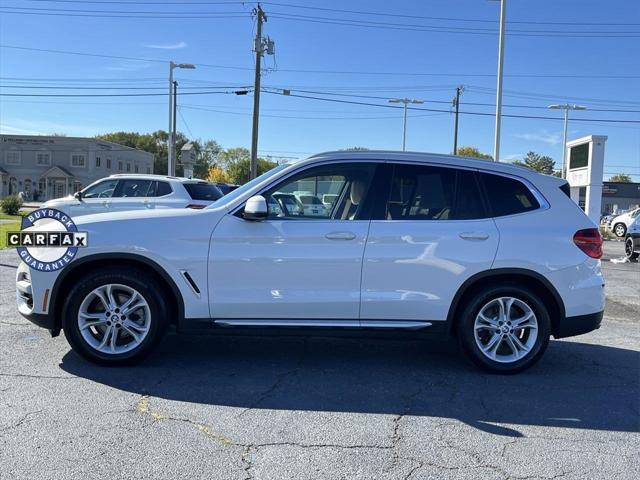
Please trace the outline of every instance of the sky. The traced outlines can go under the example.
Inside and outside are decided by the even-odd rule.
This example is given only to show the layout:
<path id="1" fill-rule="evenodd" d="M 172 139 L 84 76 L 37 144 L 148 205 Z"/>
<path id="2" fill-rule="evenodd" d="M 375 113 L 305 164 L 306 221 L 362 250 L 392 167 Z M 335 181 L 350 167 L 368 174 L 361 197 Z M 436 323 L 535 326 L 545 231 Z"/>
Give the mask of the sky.
<path id="1" fill-rule="evenodd" d="M 495 96 L 500 2 L 491 0 L 286 0 L 261 3 L 267 16 L 263 33 L 275 42 L 275 54 L 263 58 L 259 153 L 289 159 L 300 158 L 314 153 L 357 146 L 380 149 L 402 148 L 402 109 L 387 100 L 395 97 L 424 100 L 408 113 L 407 150 L 452 153 L 454 120 L 451 105 L 456 86 L 463 86 L 460 109 L 459 146 L 472 145 L 489 154 L 493 151 Z M 234 95 L 234 90 L 253 88 L 255 19 L 251 14 L 256 2 L 142 0 L 138 1 L 0 0 L 0 133 L 88 136 L 115 131 L 149 132 L 168 128 L 168 62 L 194 63 L 196 70 L 174 70 L 179 90 L 178 129 L 191 138 L 214 139 L 224 147 L 250 147 L 253 95 Z M 519 159 L 530 150 L 555 158 L 558 168 L 562 158 L 562 113 L 545 107 L 554 103 L 578 103 L 588 110 L 570 112 L 569 139 L 595 134 L 608 136 L 605 151 L 605 178 L 624 171 L 640 182 L 640 1 L 624 0 L 594 0 L 507 0 L 501 160 Z"/>

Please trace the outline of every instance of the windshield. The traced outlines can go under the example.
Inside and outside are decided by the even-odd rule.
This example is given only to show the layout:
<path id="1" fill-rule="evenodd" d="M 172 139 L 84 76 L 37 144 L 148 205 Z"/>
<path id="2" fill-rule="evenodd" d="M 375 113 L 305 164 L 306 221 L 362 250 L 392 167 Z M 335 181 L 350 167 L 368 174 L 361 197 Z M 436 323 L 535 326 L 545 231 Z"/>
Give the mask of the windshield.
<path id="1" fill-rule="evenodd" d="M 256 185 L 285 168 L 289 166 L 289 164 L 282 164 L 266 172 L 252 180 L 244 184 L 216 201 L 206 208 L 214 208 L 226 203 L 230 202 L 241 196 Z"/>

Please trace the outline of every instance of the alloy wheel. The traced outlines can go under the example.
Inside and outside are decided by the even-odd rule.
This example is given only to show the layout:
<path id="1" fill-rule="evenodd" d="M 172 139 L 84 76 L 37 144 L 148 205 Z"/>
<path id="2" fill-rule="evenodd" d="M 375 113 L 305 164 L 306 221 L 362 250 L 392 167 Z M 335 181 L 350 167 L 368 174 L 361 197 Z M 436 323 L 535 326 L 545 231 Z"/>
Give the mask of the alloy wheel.
<path id="1" fill-rule="evenodd" d="M 523 358 L 531 352 L 538 338 L 538 322 L 535 314 L 531 307 L 521 300 L 513 297 L 500 297 L 487 302 L 479 311 L 474 322 L 474 336 L 476 343 L 482 354 L 491 360 L 501 363 L 510 363 L 515 362 Z"/>
<path id="2" fill-rule="evenodd" d="M 149 331 L 151 323 L 151 314 L 149 306 L 144 297 L 136 289 L 120 284 L 106 284 L 95 289 L 88 294 L 81 303 L 77 317 L 78 328 L 85 342 L 99 352 L 111 355 L 129 352 L 139 346 L 145 339 Z"/>

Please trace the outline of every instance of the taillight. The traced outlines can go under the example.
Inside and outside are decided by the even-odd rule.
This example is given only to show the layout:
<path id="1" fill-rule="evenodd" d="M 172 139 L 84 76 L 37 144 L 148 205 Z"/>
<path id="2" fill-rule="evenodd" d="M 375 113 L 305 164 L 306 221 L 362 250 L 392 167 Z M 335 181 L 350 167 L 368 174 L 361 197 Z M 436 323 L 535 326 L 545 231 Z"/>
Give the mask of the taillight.
<path id="1" fill-rule="evenodd" d="M 577 231 L 572 238 L 574 242 L 584 253 L 590 257 L 598 259 L 602 257 L 603 253 L 603 239 L 598 229 L 594 228 L 590 228 Z"/>
<path id="2" fill-rule="evenodd" d="M 185 208 L 197 209 L 201 209 L 205 208 L 206 205 L 196 204 L 188 204 Z"/>

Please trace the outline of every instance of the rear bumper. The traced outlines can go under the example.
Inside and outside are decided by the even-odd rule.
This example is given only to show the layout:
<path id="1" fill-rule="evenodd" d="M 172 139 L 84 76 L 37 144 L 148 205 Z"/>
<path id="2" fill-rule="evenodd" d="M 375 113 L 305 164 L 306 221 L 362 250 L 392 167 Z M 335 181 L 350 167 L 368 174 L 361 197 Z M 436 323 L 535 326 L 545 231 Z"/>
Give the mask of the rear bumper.
<path id="1" fill-rule="evenodd" d="M 602 311 L 591 314 L 567 317 L 561 320 L 554 334 L 554 338 L 564 338 L 584 334 L 600 328 L 603 317 L 604 311 Z"/>

